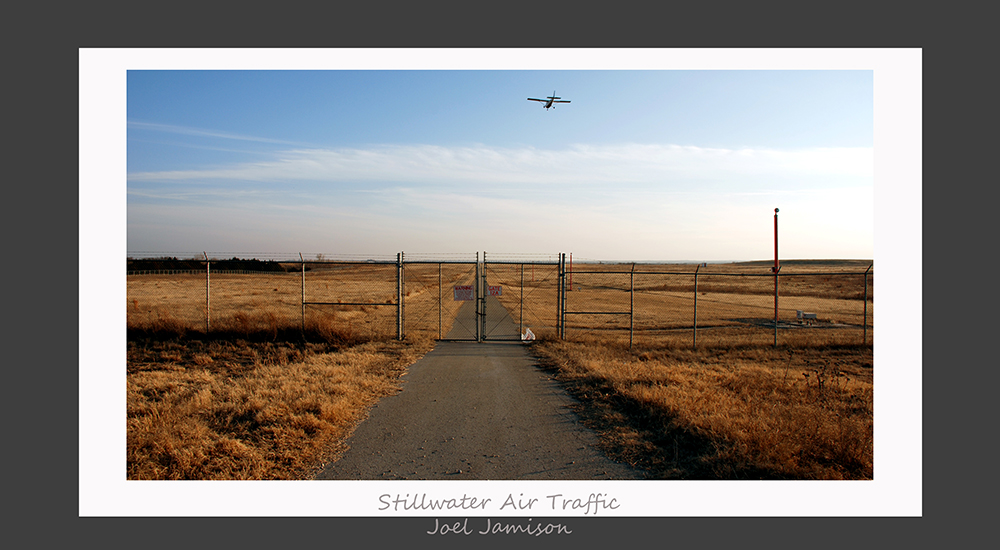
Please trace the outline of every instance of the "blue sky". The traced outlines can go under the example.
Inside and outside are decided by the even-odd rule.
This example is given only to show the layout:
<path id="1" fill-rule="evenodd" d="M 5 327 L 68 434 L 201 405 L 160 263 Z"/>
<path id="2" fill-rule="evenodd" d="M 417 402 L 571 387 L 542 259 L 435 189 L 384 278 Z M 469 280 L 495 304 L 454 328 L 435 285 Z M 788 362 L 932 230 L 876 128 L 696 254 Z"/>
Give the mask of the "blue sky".
<path id="1" fill-rule="evenodd" d="M 779 207 L 782 258 L 872 258 L 874 245 L 874 82 L 872 70 L 534 70 L 129 70 L 127 76 L 127 247 L 130 252 L 187 252 L 368 254 L 477 252 L 573 253 L 579 258 L 614 260 L 710 261 L 768 259 L 773 255 L 773 208 Z M 526 98 L 553 94 L 573 102 L 548 111 Z"/>

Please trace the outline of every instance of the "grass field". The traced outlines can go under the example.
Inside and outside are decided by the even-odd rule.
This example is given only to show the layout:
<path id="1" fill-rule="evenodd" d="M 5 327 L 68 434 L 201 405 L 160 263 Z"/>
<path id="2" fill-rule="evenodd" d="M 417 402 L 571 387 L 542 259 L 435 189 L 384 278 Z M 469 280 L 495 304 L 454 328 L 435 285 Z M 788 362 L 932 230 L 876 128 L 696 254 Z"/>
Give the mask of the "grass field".
<path id="1" fill-rule="evenodd" d="M 127 479 L 298 479 L 307 477 L 310 469 L 336 456 L 345 440 L 378 399 L 398 391 L 404 369 L 433 347 L 429 338 L 407 342 L 381 341 L 336 348 L 321 344 L 226 341 L 129 341 L 127 387 Z"/>
<path id="2" fill-rule="evenodd" d="M 702 350 L 654 349 L 637 352 L 601 341 L 584 342 L 544 341 L 534 344 L 533 353 L 577 399 L 577 412 L 600 436 L 605 451 L 614 458 L 637 466 L 652 479 L 873 479 L 873 368 L 871 347 L 772 348 L 755 346 L 731 349 L 711 348 Z"/>
<path id="3" fill-rule="evenodd" d="M 364 341 L 397 337 L 397 277 L 395 264 L 319 265 L 303 274 L 265 272 L 253 274 L 210 273 L 200 274 L 129 275 L 127 282 L 127 326 L 134 333 L 141 335 L 225 334 L 246 338 L 263 336 L 277 339 L 279 333 L 300 331 L 317 336 L 334 333 L 340 337 Z M 475 266 L 461 265 L 414 264 L 407 267 L 403 295 L 406 333 L 437 337 L 449 330 L 460 303 L 450 299 L 451 287 L 458 284 L 473 284 Z"/>
<path id="4" fill-rule="evenodd" d="M 556 266 L 489 265 L 488 283 L 502 286 L 501 303 L 540 338 L 532 347 L 544 368 L 551 369 L 579 401 L 579 411 L 600 434 L 610 455 L 639 466 L 656 479 L 870 479 L 872 475 L 872 288 L 869 274 L 865 318 L 863 273 L 869 262 L 804 262 L 782 266 L 779 347 L 773 347 L 773 277 L 766 277 L 768 265 L 715 265 L 700 269 L 696 294 L 692 266 L 673 265 L 641 266 L 651 274 L 631 275 L 632 264 L 574 265 L 573 288 L 566 293 L 567 310 L 592 313 L 567 315 L 566 341 L 556 338 L 557 279 Z M 206 309 L 206 275 L 128 275 L 128 479 L 297 479 L 333 456 L 373 403 L 397 390 L 405 368 L 433 347 L 433 339 L 447 333 L 462 302 L 451 299 L 452 286 L 474 283 L 475 265 L 408 264 L 403 286 L 405 341 L 397 341 L 397 266 L 389 264 L 328 265 L 302 273 L 209 274 L 211 289 Z M 795 309 L 818 312 L 816 324 L 797 324 Z M 592 312 L 617 312 L 633 310 L 633 349 L 629 349 L 629 317 Z M 696 298 L 698 331 L 692 331 Z M 772 319 L 770 328 L 756 321 Z"/>
<path id="5" fill-rule="evenodd" d="M 694 346 L 695 341 L 712 346 L 775 343 L 774 279 L 769 266 L 746 264 L 714 264 L 706 267 L 678 264 L 577 264 L 567 276 L 565 303 L 567 339 L 599 337 L 610 342 L 632 341 L 644 345 Z M 873 276 L 867 275 L 867 301 L 864 274 L 871 262 L 850 261 L 794 262 L 783 265 L 779 284 L 778 343 L 786 345 L 847 344 L 871 343 L 873 335 Z M 536 267 L 529 282 L 517 266 L 491 266 L 490 279 L 511 288 L 499 298 L 517 320 L 519 314 L 536 335 L 556 338 L 558 322 L 558 277 L 555 266 Z M 817 314 L 816 321 L 799 322 L 797 310 Z M 522 279 L 524 304 L 520 304 Z"/>
<path id="6" fill-rule="evenodd" d="M 701 268 L 679 264 L 577 264 L 567 276 L 565 302 L 567 338 L 600 334 L 611 342 L 629 339 L 644 345 L 694 345 L 697 340 L 711 345 L 767 344 L 808 345 L 820 340 L 829 345 L 867 343 L 873 338 L 873 276 L 863 274 L 870 262 L 850 261 L 786 262 L 779 277 L 778 332 L 775 336 L 774 279 L 767 266 L 754 264 L 715 264 Z M 403 334 L 445 336 L 460 304 L 452 298 L 453 286 L 475 284 L 476 266 L 468 264 L 406 264 L 401 295 L 397 296 L 397 267 L 393 264 L 351 263 L 310 264 L 304 278 L 302 273 L 128 275 L 128 329 L 141 334 L 159 333 L 214 332 L 248 336 L 298 330 L 318 334 L 331 332 L 364 340 L 396 337 L 401 321 Z M 555 265 L 487 264 L 487 284 L 503 289 L 499 298 L 517 322 L 541 337 L 557 337 L 559 275 Z M 807 324 L 797 319 L 797 311 L 816 313 L 817 319 Z"/>

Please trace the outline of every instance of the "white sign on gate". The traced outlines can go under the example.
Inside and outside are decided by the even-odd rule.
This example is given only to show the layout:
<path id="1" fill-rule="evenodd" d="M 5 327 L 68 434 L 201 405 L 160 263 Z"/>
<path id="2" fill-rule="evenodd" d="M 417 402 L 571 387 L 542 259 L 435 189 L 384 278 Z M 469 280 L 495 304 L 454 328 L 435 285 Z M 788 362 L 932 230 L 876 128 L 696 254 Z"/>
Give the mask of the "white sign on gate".
<path id="1" fill-rule="evenodd" d="M 498 285 L 496 286 L 488 286 L 488 292 L 490 296 L 501 296 L 502 294 L 502 287 Z"/>
<path id="2" fill-rule="evenodd" d="M 470 301 L 474 299 L 474 293 L 472 285 L 463 285 L 459 286 L 454 286 L 454 301 Z"/>

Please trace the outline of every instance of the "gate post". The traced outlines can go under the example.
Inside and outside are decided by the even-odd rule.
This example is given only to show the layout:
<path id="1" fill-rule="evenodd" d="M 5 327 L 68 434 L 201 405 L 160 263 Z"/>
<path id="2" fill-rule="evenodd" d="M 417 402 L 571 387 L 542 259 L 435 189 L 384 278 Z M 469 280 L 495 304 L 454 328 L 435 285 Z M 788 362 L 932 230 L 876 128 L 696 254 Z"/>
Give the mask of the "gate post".
<path id="1" fill-rule="evenodd" d="M 556 299 L 557 312 L 556 321 L 556 333 L 558 338 L 562 340 L 562 315 L 563 315 L 561 303 L 562 298 L 561 293 L 562 265 L 562 253 L 557 254 L 557 268 L 556 291 L 557 292 Z"/>
<path id="2" fill-rule="evenodd" d="M 520 286 L 519 309 L 519 335 L 524 334 L 523 321 L 523 302 L 524 294 L 523 290 L 524 280 L 524 263 L 522 262 L 520 266 Z"/>
<path id="3" fill-rule="evenodd" d="M 475 311 L 476 337 L 477 343 L 482 341 L 481 329 L 480 294 L 480 279 L 481 275 L 480 268 L 479 252 L 477 250 L 476 255 L 475 282 L 474 289 Z"/>

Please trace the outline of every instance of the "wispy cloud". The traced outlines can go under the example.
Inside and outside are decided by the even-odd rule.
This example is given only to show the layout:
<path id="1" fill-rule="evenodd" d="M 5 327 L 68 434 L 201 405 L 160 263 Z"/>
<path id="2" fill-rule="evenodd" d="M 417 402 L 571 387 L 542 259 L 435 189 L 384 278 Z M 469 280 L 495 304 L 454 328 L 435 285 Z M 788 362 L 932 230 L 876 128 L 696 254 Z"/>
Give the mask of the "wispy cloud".
<path id="1" fill-rule="evenodd" d="M 874 154 L 872 148 L 837 148 L 789 150 L 743 149 L 716 149 L 671 145 L 624 144 L 609 146 L 579 145 L 559 150 L 528 148 L 501 148 L 485 146 L 451 147 L 428 145 L 405 145 L 368 148 L 316 149 L 293 149 L 276 152 L 272 160 L 199 170 L 137 172 L 129 175 L 129 181 L 186 181 L 235 180 L 251 182 L 323 181 L 328 182 L 385 182 L 438 185 L 459 184 L 538 184 L 561 185 L 654 184 L 680 180 L 735 182 L 740 178 L 856 178 L 871 178 L 874 170 Z"/>
<path id="2" fill-rule="evenodd" d="M 182 188 L 174 187 L 155 187 L 151 189 L 138 188 L 134 187 L 127 189 L 127 196 L 131 199 L 139 199 L 147 202 L 164 201 L 189 201 L 193 200 L 208 201 L 214 200 L 234 203 L 243 199 L 256 197 L 265 198 L 270 194 L 266 191 L 251 189 L 232 189 L 221 187 L 196 187 L 186 186 Z"/>
<path id="3" fill-rule="evenodd" d="M 218 138 L 234 140 L 279 144 L 283 145 L 300 146 L 304 145 L 303 143 L 252 136 L 243 135 L 204 129 L 164 124 L 150 123 L 138 121 L 128 121 L 127 124 L 129 128 L 140 130 L 146 130 L 185 135 Z"/>
<path id="4" fill-rule="evenodd" d="M 242 241 L 295 248 L 320 249 L 335 239 L 339 250 L 456 250 L 485 247 L 490 250 L 553 250 L 568 246 L 583 254 L 644 258 L 658 257 L 720 259 L 768 257 L 771 238 L 770 211 L 780 205 L 787 226 L 799 228 L 784 240 L 783 249 L 794 256 L 870 254 L 874 169 L 874 156 L 871 148 L 780 150 L 750 149 L 717 149 L 649 144 L 627 144 L 612 146 L 578 145 L 561 149 L 502 148 L 479 145 L 460 147 L 413 145 L 331 149 L 288 149 L 274 153 L 270 160 L 196 170 L 133 173 L 128 176 L 130 239 L 155 242 L 165 234 L 194 246 L 210 237 L 220 243 Z M 847 232 L 862 248 L 862 253 L 831 248 Z M 761 245 L 748 251 L 744 240 Z"/>

